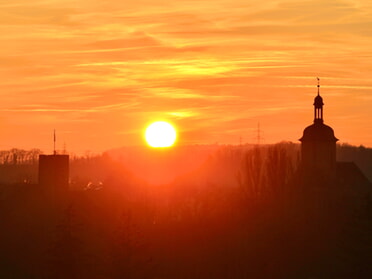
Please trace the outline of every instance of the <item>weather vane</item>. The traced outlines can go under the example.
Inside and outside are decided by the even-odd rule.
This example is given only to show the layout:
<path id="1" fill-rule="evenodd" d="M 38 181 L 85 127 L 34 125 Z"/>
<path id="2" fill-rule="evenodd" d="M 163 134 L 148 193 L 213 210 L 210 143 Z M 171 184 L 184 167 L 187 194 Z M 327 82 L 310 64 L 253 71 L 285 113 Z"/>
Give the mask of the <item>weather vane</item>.
<path id="1" fill-rule="evenodd" d="M 320 86 L 320 79 L 321 78 L 317 77 L 318 85 L 317 84 L 318 90 L 318 94 L 319 96 Z"/>

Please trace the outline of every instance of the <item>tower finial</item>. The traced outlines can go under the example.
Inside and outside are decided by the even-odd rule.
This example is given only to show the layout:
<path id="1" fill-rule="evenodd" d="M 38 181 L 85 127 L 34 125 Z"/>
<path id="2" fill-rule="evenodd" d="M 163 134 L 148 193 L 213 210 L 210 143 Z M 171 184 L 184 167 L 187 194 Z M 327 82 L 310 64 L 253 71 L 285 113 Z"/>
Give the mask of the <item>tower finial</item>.
<path id="1" fill-rule="evenodd" d="M 318 97 L 320 94 L 320 79 L 321 78 L 317 77 L 318 85 L 317 84 L 318 90 Z"/>

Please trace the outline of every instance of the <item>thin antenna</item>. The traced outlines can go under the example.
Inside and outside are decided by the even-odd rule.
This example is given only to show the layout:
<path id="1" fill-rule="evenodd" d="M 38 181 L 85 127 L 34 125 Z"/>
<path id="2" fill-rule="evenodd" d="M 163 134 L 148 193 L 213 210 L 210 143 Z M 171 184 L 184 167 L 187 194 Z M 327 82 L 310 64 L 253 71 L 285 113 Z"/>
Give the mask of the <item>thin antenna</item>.
<path id="1" fill-rule="evenodd" d="M 66 144 L 64 141 L 63 154 L 67 154 L 66 148 Z"/>
<path id="2" fill-rule="evenodd" d="M 318 85 L 317 84 L 318 90 L 318 97 L 320 93 L 320 79 L 321 78 L 317 77 Z"/>
<path id="3" fill-rule="evenodd" d="M 261 141 L 261 135 L 260 122 L 258 122 L 257 129 L 257 144 L 260 145 Z"/>
<path id="4" fill-rule="evenodd" d="M 241 147 L 242 144 L 242 136 L 239 137 L 239 143 Z"/>
<path id="5" fill-rule="evenodd" d="M 54 128 L 54 150 L 53 154 L 56 155 L 56 132 Z"/>

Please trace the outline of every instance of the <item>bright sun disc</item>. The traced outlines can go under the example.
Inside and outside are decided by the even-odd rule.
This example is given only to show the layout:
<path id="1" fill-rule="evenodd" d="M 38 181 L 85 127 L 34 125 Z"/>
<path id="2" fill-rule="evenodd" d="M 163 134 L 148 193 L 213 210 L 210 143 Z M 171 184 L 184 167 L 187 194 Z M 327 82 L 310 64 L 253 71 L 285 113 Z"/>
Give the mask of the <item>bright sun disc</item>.
<path id="1" fill-rule="evenodd" d="M 169 147 L 173 145 L 176 139 L 177 135 L 175 128 L 169 123 L 167 122 L 162 121 L 158 121 L 151 124 L 147 127 L 145 134 L 145 138 L 148 144 L 152 147 L 158 148 L 159 147 Z"/>

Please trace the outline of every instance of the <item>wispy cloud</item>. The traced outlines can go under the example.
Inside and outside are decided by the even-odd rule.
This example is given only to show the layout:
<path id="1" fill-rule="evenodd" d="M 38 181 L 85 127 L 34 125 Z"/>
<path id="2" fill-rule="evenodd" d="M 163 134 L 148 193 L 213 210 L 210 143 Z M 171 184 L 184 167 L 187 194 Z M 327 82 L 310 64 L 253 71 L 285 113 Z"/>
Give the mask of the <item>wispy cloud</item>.
<path id="1" fill-rule="evenodd" d="M 139 133 L 145 122 L 159 116 L 173 119 L 186 131 L 189 142 L 208 141 L 208 134 L 213 134 L 213 141 L 223 142 L 225 130 L 230 134 L 226 141 L 234 138 L 233 133 L 242 134 L 259 120 L 273 131 L 268 141 L 278 141 L 284 139 L 297 139 L 301 120 L 306 123 L 311 115 L 312 96 L 316 93 L 316 77 L 321 76 L 322 91 L 336 126 L 345 125 L 337 115 L 344 115 L 347 103 L 353 127 L 361 127 L 361 133 L 372 133 L 367 123 L 371 120 L 367 113 L 372 101 L 368 94 L 372 86 L 370 81 L 372 30 L 372 6 L 369 1 L 318 0 L 296 1 L 292 0 L 248 1 L 230 1 L 226 0 L 206 1 L 183 0 L 170 2 L 149 0 L 127 1 L 111 0 L 102 2 L 62 0 L 39 0 L 31 2 L 24 0 L 0 1 L 0 95 L 2 99 L 0 106 L 0 119 L 7 129 L 12 130 L 15 122 L 20 127 L 24 121 L 36 131 L 35 135 L 57 122 L 65 130 L 71 131 L 71 141 L 75 131 L 80 137 L 82 132 L 95 135 L 94 146 L 102 150 L 107 140 L 96 131 L 101 128 L 105 134 L 113 135 L 112 145 L 121 145 L 123 128 Z M 352 143 L 359 144 L 360 136 L 348 137 Z M 372 142 L 362 142 L 369 146 Z"/>

